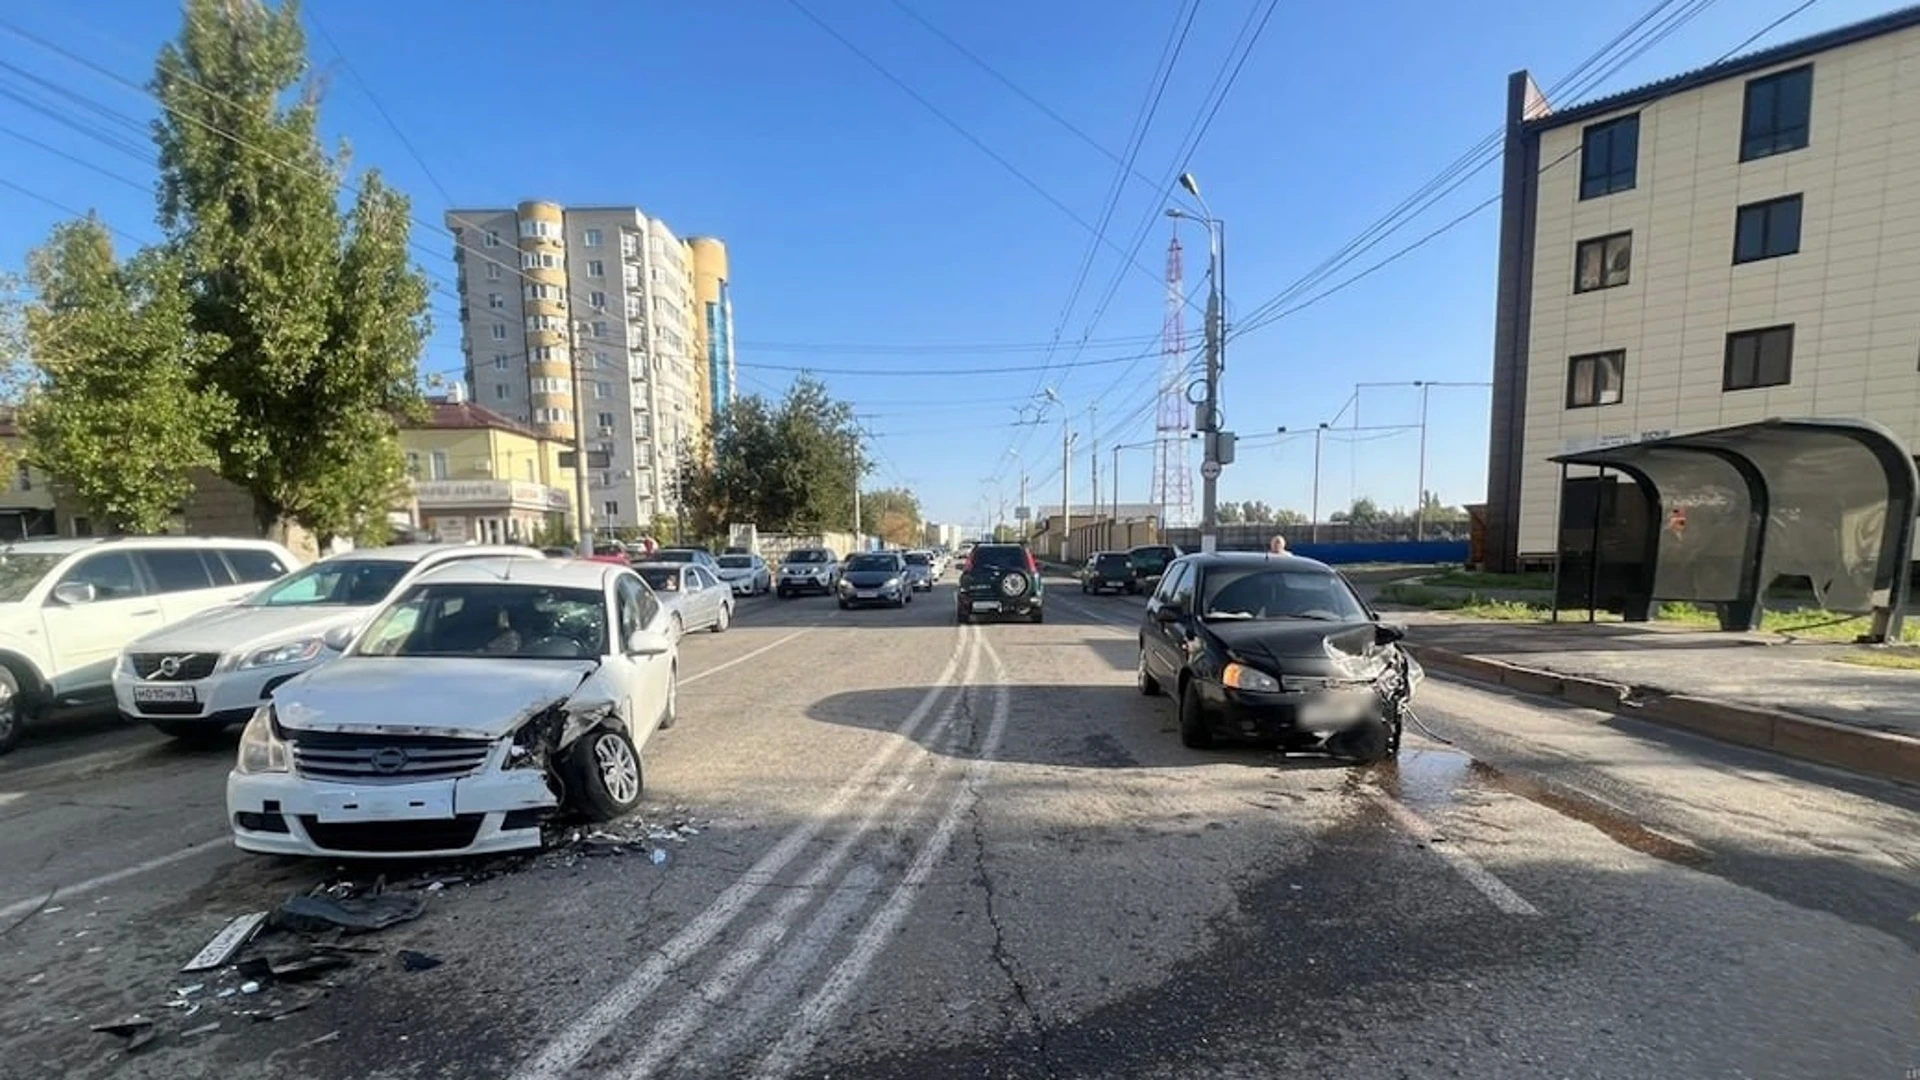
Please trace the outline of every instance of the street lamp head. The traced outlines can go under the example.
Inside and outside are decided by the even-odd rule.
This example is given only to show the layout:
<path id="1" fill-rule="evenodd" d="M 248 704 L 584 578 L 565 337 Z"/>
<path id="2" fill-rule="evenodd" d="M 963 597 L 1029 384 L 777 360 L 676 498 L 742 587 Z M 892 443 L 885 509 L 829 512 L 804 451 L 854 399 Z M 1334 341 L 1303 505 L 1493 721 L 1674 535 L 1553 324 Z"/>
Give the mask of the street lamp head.
<path id="1" fill-rule="evenodd" d="M 1179 185 L 1196 198 L 1201 198 L 1197 182 L 1190 172 L 1182 172 L 1178 179 Z"/>
<path id="2" fill-rule="evenodd" d="M 1169 207 L 1164 212 L 1166 217 L 1177 219 L 1185 219 L 1190 218 L 1188 214 L 1178 208 Z"/>

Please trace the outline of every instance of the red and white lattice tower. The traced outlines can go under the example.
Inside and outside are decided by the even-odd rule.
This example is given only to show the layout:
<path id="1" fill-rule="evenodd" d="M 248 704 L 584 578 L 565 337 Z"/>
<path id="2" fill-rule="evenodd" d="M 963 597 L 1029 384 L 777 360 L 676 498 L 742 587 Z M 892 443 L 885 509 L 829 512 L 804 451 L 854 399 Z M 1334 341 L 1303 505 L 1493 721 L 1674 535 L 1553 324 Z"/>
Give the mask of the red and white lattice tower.
<path id="1" fill-rule="evenodd" d="M 1188 527 L 1194 522 L 1194 511 L 1190 456 L 1187 358 L 1183 314 L 1185 303 L 1181 244 L 1176 233 L 1168 246 L 1166 312 L 1163 325 L 1162 362 L 1158 378 L 1155 430 L 1155 466 L 1152 499 L 1159 509 L 1162 527 Z"/>

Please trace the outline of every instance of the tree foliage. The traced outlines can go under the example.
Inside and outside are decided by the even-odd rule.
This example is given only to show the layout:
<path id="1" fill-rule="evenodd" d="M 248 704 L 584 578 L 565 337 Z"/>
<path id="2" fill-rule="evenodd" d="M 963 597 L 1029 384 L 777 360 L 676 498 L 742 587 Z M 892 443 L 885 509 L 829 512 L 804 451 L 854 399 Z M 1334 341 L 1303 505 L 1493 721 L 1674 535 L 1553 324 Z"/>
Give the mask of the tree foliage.
<path id="1" fill-rule="evenodd" d="M 194 385 L 194 355 L 207 341 L 193 331 L 179 260 L 166 250 L 146 250 L 119 264 L 106 226 L 93 217 L 57 226 L 47 244 L 29 256 L 29 278 L 36 296 L 25 308 L 25 336 L 39 376 L 27 391 L 20 416 L 30 464 L 49 472 L 112 531 L 160 532 L 192 491 L 191 468 L 215 463 L 205 433 L 222 429 L 231 418 L 231 403 L 216 390 L 202 393 Z"/>
<path id="2" fill-rule="evenodd" d="M 907 547 L 919 546 L 924 535 L 922 513 L 918 498 L 910 490 L 892 486 L 863 493 L 862 512 L 862 530 L 870 534 L 878 536 L 889 545 Z"/>
<path id="3" fill-rule="evenodd" d="M 752 523 L 769 532 L 845 531 L 852 527 L 854 481 L 865 465 L 851 405 L 834 400 L 822 383 L 802 375 L 776 405 L 757 395 L 741 396 L 714 420 L 712 454 L 682 454 L 677 491 L 694 533 L 717 537 L 733 523 Z"/>
<path id="4" fill-rule="evenodd" d="M 191 302 L 191 325 L 203 341 L 196 382 L 209 396 L 233 402 L 232 420 L 213 440 L 221 474 L 250 491 L 263 526 L 287 517 L 322 534 L 361 533 L 378 526 L 405 474 L 394 418 L 420 407 L 413 366 L 427 334 L 427 283 L 407 258 L 409 203 L 371 171 L 363 177 L 350 210 L 342 210 L 340 195 L 348 154 L 329 155 L 318 140 L 319 94 L 309 75 L 304 35 L 293 2 L 271 9 L 259 0 L 189 0 L 180 37 L 161 51 L 152 88 L 164 109 L 154 128 L 160 153 L 159 219 L 181 264 Z"/>

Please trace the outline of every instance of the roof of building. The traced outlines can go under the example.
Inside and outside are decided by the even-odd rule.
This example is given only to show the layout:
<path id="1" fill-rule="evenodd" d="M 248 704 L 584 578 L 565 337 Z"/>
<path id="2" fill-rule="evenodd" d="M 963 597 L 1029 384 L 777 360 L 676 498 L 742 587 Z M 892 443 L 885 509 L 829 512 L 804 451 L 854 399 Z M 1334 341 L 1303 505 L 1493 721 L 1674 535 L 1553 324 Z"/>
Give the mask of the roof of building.
<path id="1" fill-rule="evenodd" d="M 1920 25 L 1920 5 L 1914 5 L 1720 62 L 1557 111 L 1550 112 L 1526 123 L 1525 129 L 1530 132 L 1559 127 L 1645 103 L 1676 93 L 1799 59 L 1897 31 Z"/>
<path id="2" fill-rule="evenodd" d="M 499 430 L 536 439 L 548 438 L 504 415 L 469 401 L 458 401 L 445 397 L 428 397 L 426 401 L 429 412 L 424 420 L 403 422 L 401 426 L 403 430 Z"/>

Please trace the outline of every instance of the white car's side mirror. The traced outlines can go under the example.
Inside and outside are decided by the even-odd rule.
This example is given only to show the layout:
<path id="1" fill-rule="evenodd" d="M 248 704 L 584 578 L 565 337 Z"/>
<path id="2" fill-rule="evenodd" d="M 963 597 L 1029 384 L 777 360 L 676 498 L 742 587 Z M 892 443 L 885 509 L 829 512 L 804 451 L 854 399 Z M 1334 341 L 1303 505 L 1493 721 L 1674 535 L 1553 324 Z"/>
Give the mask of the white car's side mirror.
<path id="1" fill-rule="evenodd" d="M 97 591 L 94 585 L 88 582 L 65 582 L 56 586 L 53 592 L 53 598 L 59 603 L 71 606 L 89 604 L 97 600 Z"/>
<path id="2" fill-rule="evenodd" d="M 666 653 L 671 647 L 671 641 L 666 635 L 658 631 L 643 629 L 633 632 L 627 643 L 627 653 L 633 656 L 656 656 Z"/>
<path id="3" fill-rule="evenodd" d="M 322 636 L 322 642 L 325 647 L 335 652 L 343 652 L 351 643 L 356 633 L 357 627 L 350 625 L 331 628 Z"/>

